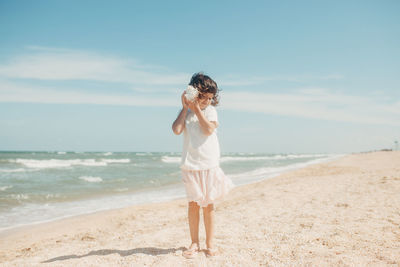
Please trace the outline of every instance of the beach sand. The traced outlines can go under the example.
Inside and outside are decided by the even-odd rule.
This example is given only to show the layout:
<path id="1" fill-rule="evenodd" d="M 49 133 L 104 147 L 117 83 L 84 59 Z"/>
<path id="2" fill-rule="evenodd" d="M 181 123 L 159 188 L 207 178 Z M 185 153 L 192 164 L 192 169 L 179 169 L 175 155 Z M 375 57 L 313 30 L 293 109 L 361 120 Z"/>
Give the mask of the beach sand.
<path id="1" fill-rule="evenodd" d="M 235 187 L 223 202 L 216 204 L 215 245 L 220 249 L 220 255 L 208 259 L 202 251 L 195 259 L 184 259 L 181 252 L 190 244 L 189 230 L 187 220 L 187 201 L 183 199 L 162 203 L 143 205 L 85 215 L 18 229 L 0 234 L 0 266 L 400 266 L 400 152 L 372 152 L 348 155 L 331 162 L 313 165 L 253 184 Z M 201 214 L 200 231 L 201 248 L 205 249 L 205 232 Z"/>

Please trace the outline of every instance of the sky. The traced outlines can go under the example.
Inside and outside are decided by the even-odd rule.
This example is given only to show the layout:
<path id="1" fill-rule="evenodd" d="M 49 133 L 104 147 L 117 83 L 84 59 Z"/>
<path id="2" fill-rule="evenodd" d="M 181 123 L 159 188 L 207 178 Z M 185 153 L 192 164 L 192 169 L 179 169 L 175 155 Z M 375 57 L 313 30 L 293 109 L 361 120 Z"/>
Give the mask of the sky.
<path id="1" fill-rule="evenodd" d="M 400 1 L 135 1 L 22 1 L 0 0 L 0 150 L 45 151 L 142 151 L 179 152 L 182 148 L 182 136 L 173 135 L 171 126 L 181 108 L 180 96 L 194 73 L 202 71 L 216 81 L 220 89 L 220 104 L 217 108 L 219 119 L 218 134 L 222 152 L 287 153 L 348 153 L 393 148 L 396 140 L 400 142 L 400 15 Z"/>

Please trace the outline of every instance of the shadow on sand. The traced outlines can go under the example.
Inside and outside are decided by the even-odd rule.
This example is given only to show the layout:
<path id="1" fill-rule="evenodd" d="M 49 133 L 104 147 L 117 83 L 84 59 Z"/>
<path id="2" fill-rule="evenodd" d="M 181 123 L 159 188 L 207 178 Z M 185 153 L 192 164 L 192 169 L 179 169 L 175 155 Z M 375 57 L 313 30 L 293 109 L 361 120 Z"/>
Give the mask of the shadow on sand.
<path id="1" fill-rule="evenodd" d="M 107 249 L 92 251 L 87 254 L 83 255 L 67 255 L 54 258 L 41 262 L 44 263 L 49 263 L 57 261 L 67 260 L 72 259 L 76 259 L 91 256 L 103 256 L 117 253 L 121 255 L 120 256 L 124 257 L 139 253 L 146 254 L 154 256 L 166 254 L 174 253 L 177 251 L 186 249 L 185 248 L 185 247 L 165 249 L 158 248 L 152 247 L 145 247 L 143 248 L 139 248 L 128 250 L 123 250 Z"/>

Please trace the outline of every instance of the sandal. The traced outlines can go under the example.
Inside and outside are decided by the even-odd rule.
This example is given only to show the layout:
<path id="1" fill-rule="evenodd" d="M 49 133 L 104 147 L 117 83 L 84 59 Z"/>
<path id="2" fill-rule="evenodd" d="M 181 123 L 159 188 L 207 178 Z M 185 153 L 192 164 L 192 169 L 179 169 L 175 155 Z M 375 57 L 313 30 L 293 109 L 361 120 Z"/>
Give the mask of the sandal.
<path id="1" fill-rule="evenodd" d="M 199 245 L 195 245 L 190 247 L 182 253 L 183 256 L 188 259 L 191 259 L 197 256 L 197 255 L 200 250 L 198 246 Z"/>
<path id="2" fill-rule="evenodd" d="M 207 248 L 205 251 L 205 253 L 207 257 L 212 257 L 218 255 L 218 249 L 216 248 Z"/>

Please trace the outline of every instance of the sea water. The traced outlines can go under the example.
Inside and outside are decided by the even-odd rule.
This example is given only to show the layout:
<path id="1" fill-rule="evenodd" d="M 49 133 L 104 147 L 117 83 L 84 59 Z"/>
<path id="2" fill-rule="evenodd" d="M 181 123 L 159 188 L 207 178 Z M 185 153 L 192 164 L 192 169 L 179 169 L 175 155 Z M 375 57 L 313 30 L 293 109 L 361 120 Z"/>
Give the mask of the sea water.
<path id="1" fill-rule="evenodd" d="M 180 174 L 180 153 L 119 152 L 74 152 L 52 151 L 50 152 L 0 152 L 0 231 L 20 226 L 38 223 L 81 214 L 145 203 L 159 202 L 186 197 Z M 275 176 L 281 173 L 311 164 L 329 160 L 341 156 L 329 154 L 282 154 L 228 153 L 221 156 L 221 167 L 236 185 L 246 184 Z"/>

